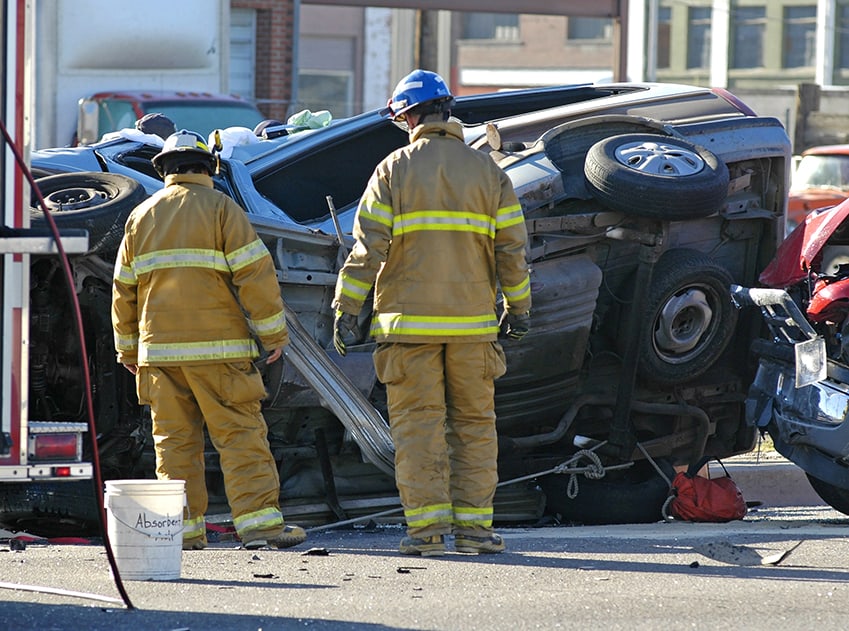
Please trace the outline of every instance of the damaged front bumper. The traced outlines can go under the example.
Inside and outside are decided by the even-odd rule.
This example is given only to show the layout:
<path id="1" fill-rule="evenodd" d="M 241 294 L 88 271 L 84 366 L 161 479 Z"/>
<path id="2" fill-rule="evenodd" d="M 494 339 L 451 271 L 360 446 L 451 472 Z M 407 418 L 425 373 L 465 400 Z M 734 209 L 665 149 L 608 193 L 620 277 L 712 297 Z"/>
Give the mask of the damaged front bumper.
<path id="1" fill-rule="evenodd" d="M 769 433 L 778 451 L 810 475 L 842 488 L 849 488 L 849 367 L 825 357 L 825 345 L 786 291 L 771 289 L 750 289 L 733 286 L 732 296 L 737 307 L 759 306 L 772 334 L 772 340 L 758 339 L 751 348 L 758 361 L 757 373 L 746 400 L 746 419 L 749 424 Z"/>

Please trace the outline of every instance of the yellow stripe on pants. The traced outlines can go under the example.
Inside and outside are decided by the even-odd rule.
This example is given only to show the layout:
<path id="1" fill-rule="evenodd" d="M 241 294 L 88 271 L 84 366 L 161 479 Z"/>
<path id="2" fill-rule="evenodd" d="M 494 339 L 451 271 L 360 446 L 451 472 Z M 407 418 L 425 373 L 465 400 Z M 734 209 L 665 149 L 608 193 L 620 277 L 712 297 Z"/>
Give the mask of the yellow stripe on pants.
<path id="1" fill-rule="evenodd" d="M 451 533 L 479 534 L 491 530 L 493 499 L 497 482 L 497 442 L 494 405 L 494 380 L 506 370 L 502 348 L 495 342 L 470 342 L 464 343 L 409 344 L 405 343 L 380 344 L 374 356 L 378 376 L 387 386 L 391 434 L 395 445 L 396 481 L 408 521 L 408 535 L 417 537 Z M 446 511 L 429 511 L 432 507 L 453 506 L 452 516 Z M 428 513 L 429 519 L 408 519 Z"/>

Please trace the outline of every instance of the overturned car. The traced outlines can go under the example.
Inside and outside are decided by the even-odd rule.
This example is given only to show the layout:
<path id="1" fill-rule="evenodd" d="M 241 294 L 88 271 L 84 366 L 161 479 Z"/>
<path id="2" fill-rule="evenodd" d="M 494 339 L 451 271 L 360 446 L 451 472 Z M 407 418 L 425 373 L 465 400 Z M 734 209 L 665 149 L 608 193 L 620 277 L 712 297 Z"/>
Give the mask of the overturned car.
<path id="1" fill-rule="evenodd" d="M 528 229 L 533 304 L 531 332 L 520 342 L 504 340 L 509 372 L 495 383 L 500 482 L 494 516 L 499 523 L 536 521 L 547 514 L 562 522 L 603 523 L 659 520 L 669 484 L 659 474 L 707 455 L 724 457 L 752 450 L 757 429 L 745 421 L 744 401 L 755 370 L 746 355 L 761 327 L 757 313 L 736 312 L 728 292 L 732 284 L 751 286 L 774 254 L 783 234 L 790 156 L 789 140 L 779 120 L 757 116 L 728 92 L 678 85 L 605 83 L 459 98 L 454 113 L 464 124 L 468 144 L 490 155 L 510 176 L 523 207 Z M 268 391 L 263 410 L 281 477 L 281 503 L 285 516 L 303 524 L 321 524 L 389 511 L 399 505 L 393 477 L 393 449 L 386 420 L 384 388 L 374 375 L 371 341 L 352 347 L 343 359 L 333 352 L 331 302 L 337 274 L 352 243 L 350 232 L 357 202 L 376 163 L 408 140 L 404 129 L 372 112 L 309 131 L 280 130 L 278 137 L 235 146 L 222 163 L 215 185 L 243 205 L 275 261 L 293 339 L 283 362 L 261 367 Z M 124 138 L 86 147 L 35 152 L 32 161 L 41 190 L 61 227 L 89 229 L 91 251 L 71 259 L 89 348 L 100 463 L 104 478 L 153 477 L 153 454 L 148 411 L 137 404 L 132 376 L 116 364 L 109 318 L 112 266 L 124 219 L 139 199 L 161 186 L 148 162 L 158 148 Z M 30 313 L 33 345 L 29 396 L 34 416 L 51 421 L 83 421 L 83 389 L 69 304 L 55 257 L 33 257 Z M 33 519 L 90 519 L 96 510 L 90 491 L 55 483 L 0 485 L 0 520 L 20 524 Z M 211 510 L 227 511 L 217 456 L 210 446 L 206 461 Z M 369 301 L 360 316 L 364 326 L 370 318 Z M 591 469 L 592 479 L 574 476 Z"/>

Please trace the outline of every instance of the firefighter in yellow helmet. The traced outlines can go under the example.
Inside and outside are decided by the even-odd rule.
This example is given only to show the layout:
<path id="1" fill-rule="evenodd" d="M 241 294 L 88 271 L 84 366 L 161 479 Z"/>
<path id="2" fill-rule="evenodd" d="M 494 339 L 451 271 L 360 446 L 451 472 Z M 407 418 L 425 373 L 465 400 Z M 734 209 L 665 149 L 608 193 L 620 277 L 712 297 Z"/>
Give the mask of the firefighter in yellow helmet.
<path id="1" fill-rule="evenodd" d="M 267 427 L 260 411 L 265 392 L 261 376 L 251 360 L 259 355 L 253 334 L 269 352 L 267 363 L 277 361 L 289 337 L 273 261 L 241 208 L 232 199 L 212 188 L 216 161 L 201 136 L 184 130 L 169 136 L 152 163 L 165 182 L 165 187 L 135 208 L 128 219 L 116 263 L 113 284 L 112 319 L 118 361 L 135 374 L 139 401 L 151 407 L 157 478 L 186 480 L 187 510 L 183 534 L 183 549 L 200 549 L 206 546 L 205 512 L 208 504 L 204 470 L 204 424 L 218 453 L 235 528 L 244 546 L 250 549 L 266 546 L 289 547 L 307 539 L 303 528 L 285 524 L 279 505 L 280 484 L 278 470 L 267 441 Z"/>
<path id="2" fill-rule="evenodd" d="M 455 551 L 469 553 L 498 553 L 505 548 L 502 538 L 493 531 L 493 501 L 497 480 L 497 442 L 494 405 L 494 381 L 506 371 L 505 355 L 498 339 L 499 331 L 516 340 L 528 332 L 531 291 L 525 255 L 527 236 L 522 210 L 508 177 L 488 155 L 466 146 L 461 125 L 448 119 L 454 99 L 441 76 L 418 69 L 399 82 L 386 110 L 393 119 L 407 123 L 411 143 L 387 156 L 375 169 L 360 203 L 352 231 L 356 242 L 340 273 L 335 290 L 335 346 L 341 355 L 360 337 L 357 315 L 374 285 L 374 309 L 371 332 L 379 343 L 373 357 L 378 377 L 387 387 L 390 427 L 395 447 L 396 480 L 407 524 L 407 536 L 400 542 L 400 553 L 435 557 L 445 553 L 445 535 L 453 534 Z M 501 290 L 505 307 L 500 324 L 496 313 L 497 283 Z"/>

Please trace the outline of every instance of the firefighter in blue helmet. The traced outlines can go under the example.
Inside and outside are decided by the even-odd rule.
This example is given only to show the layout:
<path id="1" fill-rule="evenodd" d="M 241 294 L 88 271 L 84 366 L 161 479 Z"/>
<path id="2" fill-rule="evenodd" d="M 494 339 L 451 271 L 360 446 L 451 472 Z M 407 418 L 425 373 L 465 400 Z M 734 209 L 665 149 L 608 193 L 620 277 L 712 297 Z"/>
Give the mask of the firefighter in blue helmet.
<path id="1" fill-rule="evenodd" d="M 164 179 L 165 187 L 135 208 L 128 219 L 116 263 L 113 284 L 112 319 L 118 360 L 136 375 L 139 403 L 150 405 L 158 479 L 182 479 L 186 481 L 187 511 L 183 534 L 183 549 L 200 549 L 206 546 L 205 512 L 208 502 L 204 471 L 204 424 L 220 458 L 225 487 L 237 533 L 246 548 L 294 546 L 307 538 L 302 527 L 285 524 L 279 505 L 279 473 L 267 441 L 267 427 L 260 411 L 265 392 L 261 376 L 251 360 L 259 355 L 253 334 L 269 352 L 268 364 L 278 360 L 289 337 L 273 261 L 243 211 L 231 198 L 213 189 L 212 176 L 218 163 L 199 134 L 183 130 L 168 137 L 152 164 Z"/>
<path id="2" fill-rule="evenodd" d="M 402 554 L 437 556 L 445 553 L 445 535 L 453 534 L 455 551 L 469 553 L 499 553 L 505 548 L 502 538 L 493 531 L 493 501 L 497 480 L 497 442 L 494 405 L 494 381 L 507 370 L 498 332 L 517 340 L 528 332 L 531 291 L 525 255 L 527 236 L 522 210 L 508 177 L 488 155 L 466 146 L 461 125 L 449 119 L 454 99 L 443 79 L 433 72 L 417 69 L 399 82 L 384 112 L 407 125 L 411 143 L 387 156 L 376 168 L 359 205 L 352 232 L 356 242 L 339 275 L 335 295 L 335 347 L 344 356 L 348 345 L 360 338 L 357 315 L 374 285 L 374 309 L 371 332 L 379 343 L 373 357 L 379 379 L 386 384 L 391 432 L 396 449 L 396 478 L 408 529 L 399 547 Z M 498 284 L 505 303 L 500 322 L 495 309 Z"/>

